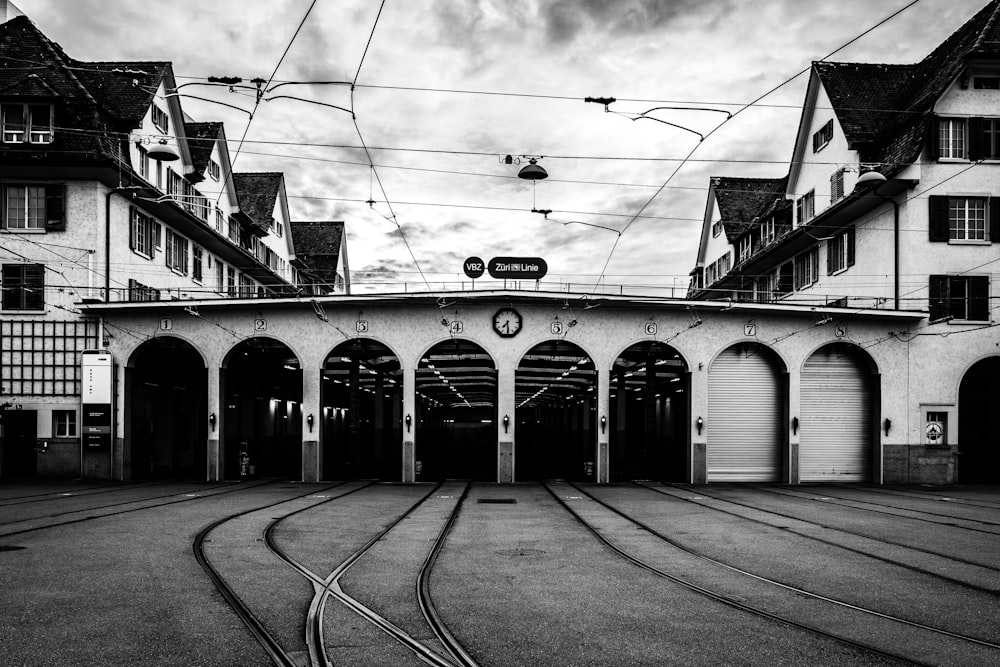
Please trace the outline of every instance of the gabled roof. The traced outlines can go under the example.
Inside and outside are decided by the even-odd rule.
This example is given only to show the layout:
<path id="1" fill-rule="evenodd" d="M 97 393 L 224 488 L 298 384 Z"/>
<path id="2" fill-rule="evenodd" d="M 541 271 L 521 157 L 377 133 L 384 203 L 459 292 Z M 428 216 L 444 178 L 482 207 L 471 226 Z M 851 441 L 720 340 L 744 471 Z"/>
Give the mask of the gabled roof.
<path id="1" fill-rule="evenodd" d="M 233 173 L 233 180 L 240 206 L 241 211 L 248 215 L 256 224 L 266 230 L 270 227 L 283 177 L 282 172 L 260 172 L 258 173 Z"/>
<path id="2" fill-rule="evenodd" d="M 137 127 L 149 109 L 160 83 L 171 66 L 169 62 L 159 61 L 81 62 L 74 61 L 79 68 L 77 76 L 103 108 L 117 120 L 130 127 Z"/>
<path id="3" fill-rule="evenodd" d="M 184 126 L 189 145 L 193 169 L 196 174 L 202 174 L 208 166 L 215 143 L 219 139 L 223 124 L 219 122 L 186 122 Z"/>
<path id="4" fill-rule="evenodd" d="M 724 230 L 728 240 L 733 241 L 753 225 L 756 219 L 772 206 L 775 199 L 783 199 L 788 176 L 781 178 L 751 178 L 711 177 L 711 184 L 716 200 Z"/>
<path id="5" fill-rule="evenodd" d="M 815 62 L 813 66 L 831 101 L 849 144 L 862 153 L 862 161 L 898 164 L 916 161 L 918 157 L 926 130 L 927 114 L 947 88 L 962 72 L 971 60 L 1000 58 L 1000 0 L 992 0 L 919 63 L 903 65 Z"/>
<path id="6" fill-rule="evenodd" d="M 301 260 L 307 267 L 309 271 L 322 281 L 334 284 L 338 271 L 347 269 L 338 265 L 344 239 L 345 222 L 341 221 L 311 221 L 307 222 L 291 222 L 293 242 L 296 250 L 296 259 Z"/>
<path id="7" fill-rule="evenodd" d="M 58 98 L 59 94 L 40 77 L 36 74 L 32 73 L 20 80 L 9 84 L 4 87 L 0 88 L 0 95 L 6 97 L 43 98 Z"/>

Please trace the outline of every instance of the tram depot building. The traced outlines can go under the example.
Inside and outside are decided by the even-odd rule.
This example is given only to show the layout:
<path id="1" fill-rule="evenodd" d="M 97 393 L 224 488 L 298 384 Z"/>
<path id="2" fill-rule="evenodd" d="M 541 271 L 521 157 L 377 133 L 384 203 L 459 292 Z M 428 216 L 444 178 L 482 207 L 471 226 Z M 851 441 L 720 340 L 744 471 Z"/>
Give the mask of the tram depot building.
<path id="1" fill-rule="evenodd" d="M 700 483 L 741 482 L 1000 483 L 1000 330 L 996 326 L 1000 268 L 1000 3 L 994 0 L 917 65 L 814 63 L 788 174 L 771 178 L 713 177 L 691 287 L 684 299 L 503 289 L 411 294 L 351 294 L 342 223 L 293 221 L 280 174 L 232 174 L 224 127 L 185 118 L 167 62 L 83 63 L 72 59 L 22 15 L 0 23 L 1 191 L 0 477 L 113 479 L 282 477 L 307 481 L 354 478 L 412 481 L 460 478 L 506 483 L 550 477 L 605 482 L 639 479 Z M 217 202 L 202 196 L 201 188 L 224 191 Z M 45 62 L 45 69 L 18 67 L 24 59 Z"/>

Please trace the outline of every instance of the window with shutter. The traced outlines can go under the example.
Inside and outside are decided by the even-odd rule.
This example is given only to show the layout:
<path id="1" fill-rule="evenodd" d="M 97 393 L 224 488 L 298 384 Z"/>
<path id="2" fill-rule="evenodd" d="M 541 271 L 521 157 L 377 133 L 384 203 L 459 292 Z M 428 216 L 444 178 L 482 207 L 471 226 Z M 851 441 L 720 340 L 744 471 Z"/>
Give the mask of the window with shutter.
<path id="1" fill-rule="evenodd" d="M 0 287 L 2 287 L 2 302 L 0 306 L 3 310 L 30 310 L 35 311 L 44 310 L 44 264 L 4 264 L 0 270 Z"/>
<path id="2" fill-rule="evenodd" d="M 968 156 L 966 142 L 966 118 L 940 118 L 938 122 L 938 159 L 966 159 Z"/>
<path id="3" fill-rule="evenodd" d="M 835 203 L 844 197 L 844 176 L 845 170 L 841 167 L 830 176 L 831 190 L 831 203 Z"/>
<path id="4" fill-rule="evenodd" d="M 64 210 L 64 186 L 51 184 L 19 184 L 17 185 L 6 185 L 3 190 L 4 200 L 3 214 L 5 228 L 17 230 L 40 230 L 57 231 L 65 229 Z"/>
<path id="5" fill-rule="evenodd" d="M 931 322 L 938 322 L 948 319 L 963 321 L 990 321 L 989 298 L 989 276 L 961 276 L 931 275 L 929 285 L 929 318 Z"/>

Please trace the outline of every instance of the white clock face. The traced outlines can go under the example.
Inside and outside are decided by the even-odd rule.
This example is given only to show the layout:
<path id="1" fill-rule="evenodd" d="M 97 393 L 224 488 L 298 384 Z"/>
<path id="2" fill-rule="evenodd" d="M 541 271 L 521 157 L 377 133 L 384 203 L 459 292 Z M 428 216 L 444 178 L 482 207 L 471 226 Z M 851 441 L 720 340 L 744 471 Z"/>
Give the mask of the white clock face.
<path id="1" fill-rule="evenodd" d="M 511 337 L 515 335 L 520 331 L 522 324 L 522 319 L 520 314 L 512 308 L 505 308 L 500 310 L 494 315 L 493 324 L 493 328 L 500 336 L 507 337 Z"/>

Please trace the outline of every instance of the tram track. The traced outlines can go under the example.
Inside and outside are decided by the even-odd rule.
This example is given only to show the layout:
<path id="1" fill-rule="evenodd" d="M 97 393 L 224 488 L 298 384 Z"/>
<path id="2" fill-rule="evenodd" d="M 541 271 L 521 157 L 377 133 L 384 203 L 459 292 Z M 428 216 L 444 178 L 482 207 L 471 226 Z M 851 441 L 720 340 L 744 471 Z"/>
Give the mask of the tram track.
<path id="1" fill-rule="evenodd" d="M 888 487 L 865 485 L 861 485 L 860 488 L 870 492 L 912 498 L 941 501 L 949 504 L 990 509 L 1000 509 L 1000 504 L 957 495 L 943 496 L 937 493 L 924 492 L 913 489 L 901 489 Z M 854 488 L 844 485 L 837 485 L 841 488 Z M 956 491 L 961 490 L 951 487 Z"/>
<path id="2" fill-rule="evenodd" d="M 422 610 L 429 609 L 428 626 L 447 653 L 443 655 L 345 592 L 340 583 L 350 568 L 438 491 L 442 485 L 435 486 L 344 560 L 326 577 L 321 576 L 299 561 L 277 543 L 276 531 L 282 522 L 292 517 L 365 489 L 376 482 L 372 482 L 291 511 L 269 521 L 263 531 L 263 542 L 270 552 L 311 583 L 313 590 L 305 621 L 305 640 L 310 667 L 332 667 L 324 648 L 324 610 L 329 599 L 333 598 L 408 649 L 423 662 L 437 667 L 476 666 L 476 662 L 451 634 L 434 609 L 427 585 L 421 586 L 420 580 L 426 580 L 458 514 L 470 485 L 466 483 L 460 500 L 451 511 L 445 524 L 435 539 L 420 571 L 415 588 L 418 604 Z M 239 517 L 319 494 L 321 490 L 268 505 L 260 506 L 224 517 L 203 528 L 196 538 L 193 547 L 196 557 L 226 601 L 261 645 L 273 663 L 280 666 L 301 665 L 294 654 L 281 646 L 273 634 L 212 564 L 206 553 L 205 544 L 213 530 Z"/>
<path id="3" fill-rule="evenodd" d="M 114 486 L 104 485 L 92 487 L 73 488 L 69 487 L 62 491 L 50 491 L 43 493 L 29 494 L 0 499 L 0 508 L 40 502 L 45 502 L 55 500 L 64 500 L 68 498 L 76 498 L 89 497 L 102 494 L 174 483 L 178 484 L 179 480 L 160 481 L 118 484 Z"/>
<path id="4" fill-rule="evenodd" d="M 39 531 L 46 530 L 129 513 L 160 508 L 176 504 L 214 497 L 243 490 L 257 489 L 275 482 L 269 480 L 257 484 L 233 483 L 209 488 L 213 490 L 221 488 L 225 490 L 209 494 L 184 494 L 185 497 L 161 503 L 84 517 L 55 523 L 33 526 L 4 533 L 0 533 L 0 539 Z M 93 512 L 101 509 L 105 509 L 177 496 L 177 493 L 153 497 L 148 499 L 109 504 L 95 508 L 89 508 L 63 513 L 63 515 L 84 512 Z M 53 517 L 38 517 L 17 521 L 7 525 L 41 520 Z"/>
<path id="5" fill-rule="evenodd" d="M 15 524 L 46 519 L 51 519 L 72 514 L 95 511 L 132 504 L 153 501 L 164 498 L 175 497 L 184 493 L 181 491 L 176 491 L 171 493 L 151 496 L 144 498 L 125 500 L 108 504 L 77 508 L 54 513 L 9 520 L 0 521 L 0 526 Z M 237 483 L 226 483 L 218 485 L 198 488 L 197 493 L 229 487 Z"/>
<path id="6" fill-rule="evenodd" d="M 580 495 L 566 498 L 584 497 L 645 533 L 700 561 L 786 592 L 822 604 L 834 605 L 847 612 L 862 614 L 872 622 L 895 624 L 911 632 L 931 633 L 936 638 L 934 642 L 951 641 L 973 646 L 977 650 L 1000 651 L 1000 644 L 919 623 L 829 597 L 750 572 L 723 562 L 684 546 L 661 532 L 599 499 L 572 483 L 564 483 Z M 607 547 L 633 564 L 691 590 L 734 608 L 834 640 L 883 658 L 918 665 L 937 664 L 925 662 L 921 656 L 905 655 L 895 650 L 877 646 L 869 642 L 850 638 L 782 614 L 769 611 L 746 601 L 742 596 L 737 597 L 710 589 L 688 578 L 667 571 L 637 556 L 615 543 L 614 539 L 602 533 L 601 529 L 576 510 L 547 483 L 543 485 L 565 510 Z M 1000 653 L 996 653 L 994 659 L 1000 658 Z"/>
<path id="7" fill-rule="evenodd" d="M 311 489 L 306 493 L 291 498 L 287 498 L 265 505 L 260 505 L 228 515 L 210 523 L 199 531 L 193 540 L 192 549 L 195 559 L 209 577 L 213 584 L 226 602 L 248 629 L 267 654 L 273 664 L 283 667 L 301 667 L 300 663 L 288 652 L 284 649 L 253 611 L 243 600 L 212 563 L 206 554 L 205 545 L 211 533 L 220 526 L 237 518 L 331 490 L 342 487 L 345 483 L 338 483 L 322 489 Z M 324 502 L 337 499 L 366 487 L 360 486 L 343 494 L 328 498 Z"/>
<path id="8" fill-rule="evenodd" d="M 309 607 L 306 624 L 307 642 L 312 667 L 331 667 L 325 654 L 323 634 L 323 616 L 327 598 L 332 597 L 411 651 L 423 662 L 438 667 L 475 667 L 479 665 L 450 632 L 435 610 L 429 591 L 428 581 L 431 570 L 469 492 L 470 484 L 466 483 L 459 499 L 436 538 L 418 574 L 416 585 L 417 602 L 431 631 L 451 658 L 443 656 L 343 590 L 341 580 L 358 561 L 437 492 L 442 487 L 439 483 L 382 530 L 344 560 L 327 577 L 320 577 L 290 556 L 275 543 L 273 535 L 275 526 L 291 514 L 272 523 L 265 532 L 265 542 L 274 553 L 313 583 L 315 593 Z"/>
<path id="9" fill-rule="evenodd" d="M 914 545 L 869 535 L 863 532 L 818 522 L 795 515 L 771 509 L 767 509 L 728 498 L 713 495 L 703 488 L 699 488 L 695 493 L 699 496 L 745 508 L 755 511 L 801 522 L 824 529 L 858 537 L 888 545 L 905 549 L 969 566 L 993 572 L 1000 572 L 1000 568 L 956 556 L 946 554 Z M 893 564 L 945 580 L 959 585 L 968 586 L 984 592 L 1000 595 L 1000 588 L 988 588 L 975 585 L 934 571 L 898 561 L 885 558 L 869 552 L 847 546 L 834 541 L 821 538 L 788 528 L 783 528 L 793 533 Z M 717 511 L 774 527 L 772 524 L 747 517 L 741 514 L 716 507 L 670 492 L 670 490 L 681 491 L 678 487 L 668 487 L 660 488 L 643 484 L 637 484 L 644 488 Z"/>
<path id="10" fill-rule="evenodd" d="M 834 505 L 906 519 L 977 532 L 995 535 L 1000 535 L 1000 530 L 989 530 L 961 525 L 953 522 L 939 521 L 916 516 L 887 511 L 878 508 L 894 509 L 902 512 L 919 513 L 959 521 L 981 524 L 1000 528 L 1000 522 L 975 519 L 887 504 L 879 503 L 867 500 L 858 500 L 828 493 L 818 493 L 805 489 L 788 490 L 762 486 L 750 485 L 749 488 L 776 495 L 795 498 L 809 498 L 823 501 L 828 504 Z M 869 504 L 875 507 L 864 507 Z"/>

